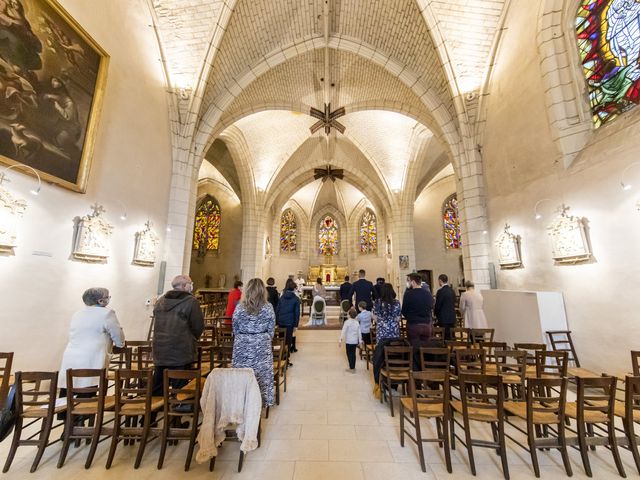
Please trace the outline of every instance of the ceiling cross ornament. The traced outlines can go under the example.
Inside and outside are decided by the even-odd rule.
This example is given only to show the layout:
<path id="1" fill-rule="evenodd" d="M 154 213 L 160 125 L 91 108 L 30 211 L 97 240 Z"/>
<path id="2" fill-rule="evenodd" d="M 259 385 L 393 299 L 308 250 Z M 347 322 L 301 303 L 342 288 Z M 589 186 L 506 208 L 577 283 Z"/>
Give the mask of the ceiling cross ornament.
<path id="1" fill-rule="evenodd" d="M 327 179 L 331 179 L 332 182 L 334 182 L 338 179 L 344 179 L 344 169 L 335 169 L 328 165 L 324 168 L 314 168 L 314 180 L 322 179 L 323 184 Z"/>
<path id="2" fill-rule="evenodd" d="M 106 212 L 106 211 L 103 206 L 99 204 L 97 202 L 90 206 L 90 208 L 93 212 L 92 217 L 97 217 Z"/>
<path id="3" fill-rule="evenodd" d="M 344 134 L 346 127 L 336 120 L 346 114 L 345 108 L 341 107 L 331 112 L 331 104 L 324 103 L 324 111 L 311 107 L 310 110 L 310 115 L 315 118 L 319 119 L 318 122 L 314 123 L 310 128 L 311 133 L 314 134 L 323 127 L 326 135 L 329 135 L 331 128 L 334 128 L 341 133 Z"/>

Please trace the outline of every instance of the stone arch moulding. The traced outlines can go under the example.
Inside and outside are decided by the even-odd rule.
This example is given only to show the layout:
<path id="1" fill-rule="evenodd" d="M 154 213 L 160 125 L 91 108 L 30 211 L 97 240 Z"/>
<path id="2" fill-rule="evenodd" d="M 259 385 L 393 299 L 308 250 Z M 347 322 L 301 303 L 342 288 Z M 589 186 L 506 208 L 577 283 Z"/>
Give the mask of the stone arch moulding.
<path id="1" fill-rule="evenodd" d="M 356 42 L 345 37 L 334 35 L 330 37 L 329 47 L 341 51 L 345 51 L 356 54 L 385 69 L 391 75 L 396 77 L 411 89 L 434 116 L 432 124 L 426 126 L 436 134 L 441 133 L 456 165 L 459 159 L 460 143 L 460 137 L 456 123 L 444 103 L 430 87 L 419 80 L 419 76 L 412 72 L 392 57 L 369 46 Z M 224 95 L 216 99 L 203 115 L 194 135 L 192 151 L 196 158 L 202 157 L 213 140 L 215 131 L 221 118 L 228 107 L 236 97 L 228 90 Z M 323 44 L 304 38 L 289 46 L 279 48 L 262 58 L 258 64 L 251 67 L 236 82 L 244 87 L 249 85 L 256 77 L 255 72 L 264 72 L 290 59 L 309 51 L 324 48 Z"/>
<path id="2" fill-rule="evenodd" d="M 553 139 L 559 152 L 559 162 L 563 168 L 568 169 L 590 139 L 594 130 L 588 101 L 586 97 L 584 77 L 579 63 L 575 30 L 575 17 L 581 0 L 542 0 L 541 11 L 538 19 L 537 38 L 541 73 L 545 90 L 545 101 Z"/>

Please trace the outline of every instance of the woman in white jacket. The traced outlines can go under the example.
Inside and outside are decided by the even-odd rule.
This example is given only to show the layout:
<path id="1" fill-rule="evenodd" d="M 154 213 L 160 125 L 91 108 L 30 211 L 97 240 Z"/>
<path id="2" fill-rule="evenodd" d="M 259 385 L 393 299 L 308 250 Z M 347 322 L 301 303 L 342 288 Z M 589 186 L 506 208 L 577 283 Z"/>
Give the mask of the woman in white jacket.
<path id="1" fill-rule="evenodd" d="M 459 306 L 461 313 L 465 320 L 465 328 L 488 328 L 487 321 L 483 311 L 483 298 L 481 294 L 475 291 L 474 284 L 468 280 L 465 284 L 467 291 L 463 292 L 460 297 L 460 302 Z"/>
<path id="2" fill-rule="evenodd" d="M 72 318 L 70 326 L 69 340 L 62 359 L 59 378 L 59 387 L 66 389 L 66 372 L 68 368 L 79 369 L 102 369 L 108 367 L 112 344 L 120 348 L 124 346 L 124 333 L 113 310 L 106 308 L 110 298 L 108 289 L 102 288 L 90 288 L 84 292 L 82 299 L 86 306 L 75 313 Z M 99 378 L 81 378 L 74 382 L 76 387 L 86 387 L 97 385 Z"/>

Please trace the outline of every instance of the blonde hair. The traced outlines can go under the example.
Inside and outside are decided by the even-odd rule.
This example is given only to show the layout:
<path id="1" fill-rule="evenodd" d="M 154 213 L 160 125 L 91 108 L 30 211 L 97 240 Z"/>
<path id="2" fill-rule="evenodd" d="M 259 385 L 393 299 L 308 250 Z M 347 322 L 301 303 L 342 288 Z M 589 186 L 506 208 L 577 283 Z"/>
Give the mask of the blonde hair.
<path id="1" fill-rule="evenodd" d="M 267 291 L 264 282 L 259 278 L 254 278 L 248 281 L 246 288 L 244 290 L 241 302 L 244 306 L 247 312 L 252 315 L 255 315 L 259 313 L 263 306 L 267 301 Z"/>

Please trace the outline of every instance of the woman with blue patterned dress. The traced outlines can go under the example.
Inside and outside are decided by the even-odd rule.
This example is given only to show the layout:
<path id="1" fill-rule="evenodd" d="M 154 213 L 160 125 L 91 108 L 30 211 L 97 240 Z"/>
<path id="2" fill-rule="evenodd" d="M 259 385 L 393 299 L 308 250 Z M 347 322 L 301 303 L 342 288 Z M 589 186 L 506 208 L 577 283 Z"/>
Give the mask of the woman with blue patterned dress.
<path id="1" fill-rule="evenodd" d="M 275 314 L 272 306 L 267 300 L 267 291 L 261 279 L 255 278 L 249 281 L 243 293 L 243 297 L 233 313 L 232 321 L 234 336 L 232 363 L 232 368 L 253 368 L 261 392 L 264 406 L 270 406 L 274 404 L 274 381 L 272 343 L 275 326 Z"/>
<path id="2" fill-rule="evenodd" d="M 396 295 L 391 284 L 385 283 L 381 288 L 381 295 L 374 303 L 372 312 L 376 320 L 376 343 L 378 344 L 387 339 L 400 337 L 400 327 L 401 307 L 400 302 L 396 299 Z"/>

